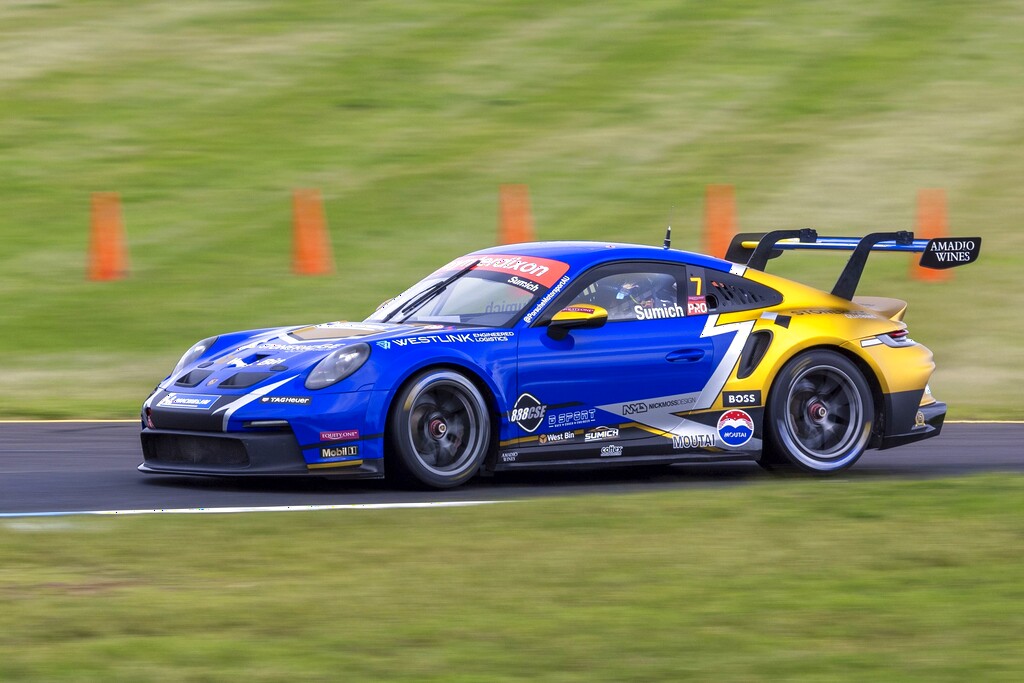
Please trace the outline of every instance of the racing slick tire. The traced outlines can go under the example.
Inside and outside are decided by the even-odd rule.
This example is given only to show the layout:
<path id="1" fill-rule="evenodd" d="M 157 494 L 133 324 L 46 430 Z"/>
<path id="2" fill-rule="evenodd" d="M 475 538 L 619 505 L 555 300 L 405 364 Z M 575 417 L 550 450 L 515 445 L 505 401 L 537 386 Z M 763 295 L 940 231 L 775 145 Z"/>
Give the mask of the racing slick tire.
<path id="1" fill-rule="evenodd" d="M 486 401 L 475 384 L 462 374 L 448 369 L 431 369 L 416 376 L 397 394 L 388 422 L 389 447 L 386 462 L 387 473 L 401 484 L 442 489 L 462 485 L 476 474 L 488 451 L 491 439 L 491 421 Z"/>
<path id="2" fill-rule="evenodd" d="M 760 463 L 767 470 L 795 470 L 820 474 L 839 472 L 853 465 L 865 451 L 870 440 L 875 412 L 871 390 L 858 367 L 839 352 L 818 349 L 795 356 L 780 372 L 770 392 L 765 423 L 767 434 Z"/>

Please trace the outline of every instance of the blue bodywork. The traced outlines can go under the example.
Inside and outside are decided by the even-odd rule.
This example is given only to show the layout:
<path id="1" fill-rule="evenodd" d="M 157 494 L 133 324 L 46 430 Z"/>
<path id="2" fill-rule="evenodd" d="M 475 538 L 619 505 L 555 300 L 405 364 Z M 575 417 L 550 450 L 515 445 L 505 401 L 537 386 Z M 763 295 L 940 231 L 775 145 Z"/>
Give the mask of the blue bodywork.
<path id="1" fill-rule="evenodd" d="M 161 383 L 142 407 L 144 471 L 216 475 L 253 474 L 321 474 L 352 477 L 383 477 L 389 411 L 403 384 L 426 368 L 445 366 L 459 370 L 477 384 L 492 409 L 495 443 L 483 469 L 599 463 L 746 457 L 760 449 L 760 406 L 741 411 L 741 438 L 724 438 L 720 411 L 684 418 L 677 413 L 710 408 L 734 364 L 751 326 L 717 325 L 715 315 L 690 315 L 645 321 L 644 325 L 610 323 L 599 329 L 581 329 L 558 341 L 547 334 L 545 324 L 582 273 L 596 267 L 619 262 L 674 264 L 726 274 L 737 270 L 736 264 L 693 253 L 632 245 L 583 242 L 552 242 L 503 246 L 476 252 L 461 260 L 483 270 L 497 255 L 514 255 L 519 261 L 505 259 L 491 270 L 526 278 L 532 300 L 505 325 L 490 327 L 447 323 L 341 322 L 223 334 L 202 355 Z M 329 353 L 357 344 L 369 346 L 369 359 L 348 377 L 322 389 L 305 388 L 310 373 Z M 563 273 L 529 265 L 539 259 L 565 265 Z"/>

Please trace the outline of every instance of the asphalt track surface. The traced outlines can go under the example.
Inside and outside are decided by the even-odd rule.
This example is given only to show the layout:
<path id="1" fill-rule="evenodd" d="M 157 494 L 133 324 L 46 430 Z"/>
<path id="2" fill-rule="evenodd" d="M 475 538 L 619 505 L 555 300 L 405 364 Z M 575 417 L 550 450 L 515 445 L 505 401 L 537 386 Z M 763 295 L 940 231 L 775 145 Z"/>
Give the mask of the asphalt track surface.
<path id="1" fill-rule="evenodd" d="M 585 472 L 520 472 L 475 480 L 462 488 L 446 491 L 400 491 L 381 481 L 347 482 L 308 478 L 208 478 L 142 474 L 135 469 L 142 460 L 137 423 L 109 422 L 31 422 L 27 423 L 0 423 L 0 514 L 92 511 L 342 505 L 511 500 L 579 494 L 615 495 L 632 492 L 739 485 L 773 479 L 754 463 L 697 464 L 645 469 L 622 468 Z M 920 479 L 991 472 L 1024 472 L 1024 423 L 955 423 L 946 425 L 941 437 L 887 451 L 869 451 L 852 469 L 827 481 L 853 481 L 884 477 Z"/>

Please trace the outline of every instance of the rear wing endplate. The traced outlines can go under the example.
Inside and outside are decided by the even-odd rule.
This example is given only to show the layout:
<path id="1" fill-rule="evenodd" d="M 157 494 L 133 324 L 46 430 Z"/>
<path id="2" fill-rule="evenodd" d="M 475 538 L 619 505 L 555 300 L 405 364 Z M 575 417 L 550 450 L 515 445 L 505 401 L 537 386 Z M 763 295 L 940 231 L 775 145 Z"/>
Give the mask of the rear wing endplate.
<path id="1" fill-rule="evenodd" d="M 832 291 L 834 295 L 851 301 L 862 275 L 869 254 L 874 251 L 921 253 L 920 266 L 932 269 L 946 269 L 975 262 L 980 254 L 981 237 L 945 237 L 928 240 L 914 238 L 913 232 L 905 231 L 871 233 L 862 238 L 820 236 L 812 229 L 774 231 L 766 233 L 742 233 L 735 236 L 728 249 L 726 259 L 757 270 L 764 270 L 768 260 L 780 256 L 787 250 L 853 251 Z"/>

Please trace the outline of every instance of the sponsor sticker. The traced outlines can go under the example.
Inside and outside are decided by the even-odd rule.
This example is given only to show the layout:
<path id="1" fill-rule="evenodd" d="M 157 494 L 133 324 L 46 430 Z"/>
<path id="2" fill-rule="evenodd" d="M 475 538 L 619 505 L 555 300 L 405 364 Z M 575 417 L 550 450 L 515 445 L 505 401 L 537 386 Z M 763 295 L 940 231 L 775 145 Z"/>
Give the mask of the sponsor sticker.
<path id="1" fill-rule="evenodd" d="M 260 398 L 260 402 L 265 404 L 284 405 L 307 405 L 311 404 L 311 397 L 305 396 L 264 396 Z"/>
<path id="2" fill-rule="evenodd" d="M 479 261 L 473 270 L 479 270 L 503 273 L 527 279 L 545 287 L 552 287 L 568 269 L 568 264 L 559 261 L 537 257 L 529 257 L 513 255 L 490 254 L 488 255 L 471 255 L 456 259 L 440 269 L 433 275 L 438 275 L 451 271 L 458 271 L 464 269 L 475 261 Z"/>
<path id="3" fill-rule="evenodd" d="M 347 446 L 326 448 L 320 448 L 320 458 L 332 458 L 358 456 L 358 445 Z"/>
<path id="4" fill-rule="evenodd" d="M 623 415 L 629 415 L 646 413 L 648 409 L 646 402 L 636 402 L 623 405 Z"/>
<path id="5" fill-rule="evenodd" d="M 517 400 L 509 416 L 509 421 L 516 424 L 524 430 L 529 433 L 536 431 L 543 421 L 547 409 L 546 405 L 540 403 L 536 398 L 529 394 L 523 393 Z"/>
<path id="6" fill-rule="evenodd" d="M 752 438 L 754 430 L 754 424 L 749 414 L 742 410 L 729 410 L 720 417 L 717 424 L 718 435 L 724 444 L 735 447 L 743 446 Z"/>
<path id="7" fill-rule="evenodd" d="M 623 447 L 619 445 L 613 444 L 603 446 L 600 450 L 601 457 L 609 457 L 620 456 L 623 451 Z"/>
<path id="8" fill-rule="evenodd" d="M 575 432 L 569 431 L 550 434 L 541 434 L 539 437 L 539 443 L 543 445 L 547 444 L 573 440 L 576 436 Z"/>
<path id="9" fill-rule="evenodd" d="M 195 410 L 206 411 L 213 407 L 219 397 L 217 395 L 187 394 L 169 393 L 158 402 L 157 407 L 185 410 Z"/>
<path id="10" fill-rule="evenodd" d="M 568 276 L 563 276 L 554 287 L 549 290 L 545 295 L 523 319 L 528 324 L 532 323 L 535 318 L 551 300 L 561 292 L 570 279 Z"/>
<path id="11" fill-rule="evenodd" d="M 457 333 L 403 337 L 385 341 L 377 342 L 378 346 L 386 350 L 393 346 L 404 347 L 431 344 L 474 343 L 498 343 L 510 341 L 516 334 L 512 331 L 494 331 L 492 332 Z M 514 306 L 512 310 L 518 310 L 518 306 Z"/>
<path id="12" fill-rule="evenodd" d="M 611 439 L 615 439 L 619 437 L 619 429 L 602 426 L 590 431 L 586 432 L 584 436 L 584 442 L 591 442 Z"/>
<path id="13" fill-rule="evenodd" d="M 540 287 L 538 283 L 523 279 L 517 276 L 512 276 L 507 281 L 507 283 L 523 289 L 530 292 L 535 293 L 539 291 Z"/>
<path id="14" fill-rule="evenodd" d="M 514 462 L 518 459 L 519 455 L 518 451 L 506 451 L 501 453 L 501 458 L 502 462 Z"/>
<path id="15" fill-rule="evenodd" d="M 575 313 L 588 315 L 592 315 L 596 312 L 596 308 L 593 306 L 577 304 L 562 309 L 562 312 Z"/>
<path id="16" fill-rule="evenodd" d="M 589 424 L 595 421 L 596 417 L 596 409 L 579 409 L 581 410 L 566 411 L 547 414 L 547 426 L 552 429 L 572 427 Z"/>
<path id="17" fill-rule="evenodd" d="M 359 431 L 355 429 L 349 429 L 345 430 L 320 432 L 320 441 L 343 441 L 359 439 Z"/>
<path id="18" fill-rule="evenodd" d="M 700 315 L 708 313 L 708 308 L 705 296 L 693 296 L 688 297 L 687 306 L 687 315 Z"/>
<path id="19" fill-rule="evenodd" d="M 672 435 L 673 449 L 689 450 L 707 448 L 712 448 L 716 446 L 715 436 L 711 434 L 694 434 L 690 435 Z"/>
<path id="20" fill-rule="evenodd" d="M 915 418 L 915 427 L 917 428 L 926 427 L 926 421 L 924 413 L 921 411 L 917 411 Z"/>
<path id="21" fill-rule="evenodd" d="M 762 402 L 760 390 L 753 390 L 744 392 L 732 391 L 722 392 L 723 406 L 727 408 L 737 406 L 759 406 Z"/>
<path id="22" fill-rule="evenodd" d="M 649 320 L 678 318 L 685 317 L 687 311 L 677 304 L 676 305 L 647 308 L 640 305 L 634 305 L 634 313 L 637 320 Z"/>
<path id="23" fill-rule="evenodd" d="M 937 238 L 930 240 L 920 260 L 920 265 L 927 268 L 938 269 L 944 269 L 976 261 L 980 252 L 981 238 L 976 236 L 971 238 Z"/>
<path id="24" fill-rule="evenodd" d="M 301 353 L 315 351 L 332 351 L 345 346 L 345 344 L 333 343 L 311 344 L 307 343 L 285 344 L 270 342 L 260 343 L 256 348 L 259 351 L 279 351 L 293 353 Z"/>

